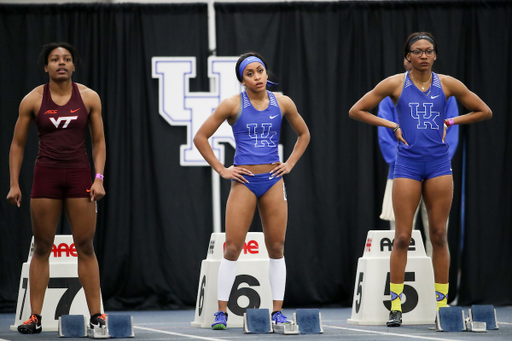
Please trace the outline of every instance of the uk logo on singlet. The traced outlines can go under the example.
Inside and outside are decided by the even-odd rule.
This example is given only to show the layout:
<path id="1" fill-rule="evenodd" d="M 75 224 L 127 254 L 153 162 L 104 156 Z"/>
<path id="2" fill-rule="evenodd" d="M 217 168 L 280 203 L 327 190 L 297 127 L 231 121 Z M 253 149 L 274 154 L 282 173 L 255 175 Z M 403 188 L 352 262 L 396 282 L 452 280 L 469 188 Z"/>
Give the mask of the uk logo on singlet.
<path id="1" fill-rule="evenodd" d="M 273 137 L 278 133 L 272 130 L 272 124 L 268 123 L 263 123 L 259 128 L 257 123 L 253 123 L 251 124 L 246 124 L 249 132 L 249 136 L 255 141 L 255 147 L 260 148 L 267 147 L 275 147 L 276 143 L 273 141 Z"/>
<path id="2" fill-rule="evenodd" d="M 238 94 L 243 90 L 234 73 L 235 66 L 239 57 L 227 57 L 209 56 L 208 61 L 208 76 L 210 80 L 210 92 L 189 92 L 189 79 L 196 77 L 196 57 L 152 57 L 152 76 L 159 80 L 159 113 L 171 126 L 187 126 L 187 142 L 180 146 L 180 166 L 209 166 L 193 143 L 193 138 L 202 124 L 214 111 L 221 101 L 231 96 Z M 235 140 L 231 128 L 228 123 L 224 122 L 210 139 L 210 143 L 217 158 L 224 164 L 225 152 L 223 143 L 228 143 L 235 149 Z M 257 143 L 275 143 L 270 138 L 262 138 L 266 131 L 260 131 L 260 126 L 257 131 L 259 139 Z"/>
<path id="3" fill-rule="evenodd" d="M 432 111 L 433 103 L 422 103 L 422 109 L 419 108 L 419 103 L 409 103 L 411 110 L 411 116 L 418 121 L 417 128 L 420 129 L 427 129 L 429 125 L 430 128 L 435 130 L 439 129 L 439 125 L 435 123 L 435 119 L 441 114 L 438 112 Z"/>

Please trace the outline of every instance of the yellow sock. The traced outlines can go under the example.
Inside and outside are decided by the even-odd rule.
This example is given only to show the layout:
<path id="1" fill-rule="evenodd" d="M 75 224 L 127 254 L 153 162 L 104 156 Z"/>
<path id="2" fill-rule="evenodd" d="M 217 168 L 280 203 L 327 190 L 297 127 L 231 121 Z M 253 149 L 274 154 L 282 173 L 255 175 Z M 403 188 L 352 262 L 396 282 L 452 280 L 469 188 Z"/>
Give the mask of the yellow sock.
<path id="1" fill-rule="evenodd" d="M 449 283 L 444 284 L 436 283 L 435 284 L 436 297 L 437 305 L 437 309 L 438 311 L 440 307 L 446 307 L 447 305 L 447 298 L 449 287 Z"/>
<path id="2" fill-rule="evenodd" d="M 402 311 L 401 304 L 401 297 L 403 292 L 404 284 L 404 283 L 397 284 L 393 283 L 390 283 L 391 301 L 391 311 L 398 310 L 398 311 Z"/>

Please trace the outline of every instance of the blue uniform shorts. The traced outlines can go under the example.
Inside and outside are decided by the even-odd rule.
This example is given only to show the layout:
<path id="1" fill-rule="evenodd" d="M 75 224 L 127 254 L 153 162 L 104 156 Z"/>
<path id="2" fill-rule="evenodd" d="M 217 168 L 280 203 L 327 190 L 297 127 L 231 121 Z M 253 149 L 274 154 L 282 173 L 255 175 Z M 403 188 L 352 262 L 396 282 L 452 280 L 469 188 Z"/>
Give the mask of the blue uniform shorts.
<path id="1" fill-rule="evenodd" d="M 248 188 L 255 194 L 258 199 L 262 196 L 276 183 L 282 178 L 280 177 L 275 177 L 270 173 L 263 173 L 259 174 L 254 174 L 254 176 L 249 176 L 243 175 L 249 182 L 243 184 Z M 236 180 L 231 180 L 234 181 Z"/>
<path id="2" fill-rule="evenodd" d="M 426 161 L 418 160 L 404 157 L 397 154 L 396 159 L 394 173 L 394 178 L 407 178 L 419 181 L 426 180 L 437 177 L 447 175 L 452 175 L 451 161 L 448 154 L 444 158 Z"/>

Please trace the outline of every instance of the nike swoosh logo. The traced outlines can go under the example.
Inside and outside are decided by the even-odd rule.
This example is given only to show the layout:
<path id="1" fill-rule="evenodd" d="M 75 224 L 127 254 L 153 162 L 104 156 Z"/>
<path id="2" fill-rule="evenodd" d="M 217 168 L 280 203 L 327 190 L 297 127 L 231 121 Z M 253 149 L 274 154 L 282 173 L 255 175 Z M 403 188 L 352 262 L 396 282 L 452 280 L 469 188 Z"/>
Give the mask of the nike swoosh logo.
<path id="1" fill-rule="evenodd" d="M 38 325 L 40 326 L 36 325 L 35 327 L 37 330 L 42 328 L 42 325 Z"/>
<path id="2" fill-rule="evenodd" d="M 431 96 L 431 99 L 434 99 L 440 96 L 438 95 L 434 96 Z"/>
<path id="3" fill-rule="evenodd" d="M 94 324 L 95 323 L 90 323 L 92 326 L 96 328 L 100 328 L 101 327 L 100 323 Z"/>
<path id="4" fill-rule="evenodd" d="M 79 107 L 78 109 L 72 110 L 70 110 L 71 113 L 75 113 L 77 111 L 81 109 Z"/>
<path id="5" fill-rule="evenodd" d="M 276 117 L 280 115 L 276 115 L 274 116 L 270 116 L 270 119 L 274 119 Z"/>

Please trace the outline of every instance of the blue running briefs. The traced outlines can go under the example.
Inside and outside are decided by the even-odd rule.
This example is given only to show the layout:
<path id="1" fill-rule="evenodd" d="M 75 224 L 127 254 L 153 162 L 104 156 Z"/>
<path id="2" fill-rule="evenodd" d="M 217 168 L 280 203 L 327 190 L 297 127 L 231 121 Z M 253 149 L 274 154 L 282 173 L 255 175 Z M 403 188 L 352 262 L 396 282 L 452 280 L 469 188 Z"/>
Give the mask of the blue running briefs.
<path id="1" fill-rule="evenodd" d="M 255 194 L 258 199 L 262 196 L 276 183 L 282 178 L 280 177 L 275 177 L 270 173 L 263 173 L 259 174 L 254 174 L 254 176 L 243 176 L 250 182 L 243 184 L 248 188 Z M 236 180 L 231 180 L 234 181 Z"/>

